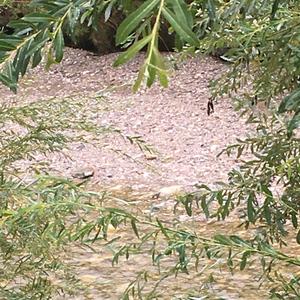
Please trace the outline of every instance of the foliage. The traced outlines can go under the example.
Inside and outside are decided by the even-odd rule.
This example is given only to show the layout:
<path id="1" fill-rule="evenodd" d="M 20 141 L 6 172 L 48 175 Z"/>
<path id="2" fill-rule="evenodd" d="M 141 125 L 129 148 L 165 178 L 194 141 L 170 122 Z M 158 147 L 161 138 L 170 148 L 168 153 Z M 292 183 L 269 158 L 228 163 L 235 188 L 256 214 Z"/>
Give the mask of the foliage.
<path id="1" fill-rule="evenodd" d="M 207 218 L 225 219 L 239 210 L 242 214 L 241 225 L 248 229 L 248 236 L 242 237 L 218 234 L 214 237 L 206 238 L 183 228 L 181 224 L 170 225 L 158 220 L 150 220 L 138 217 L 121 209 L 99 208 L 88 203 L 88 207 L 99 212 L 100 223 L 86 224 L 80 216 L 77 220 L 79 227 L 67 227 L 70 213 L 77 215 L 77 211 L 86 209 L 85 202 L 76 202 L 81 196 L 70 182 L 60 182 L 50 185 L 51 191 L 41 204 L 39 194 L 44 195 L 45 186 L 38 182 L 28 186 L 22 181 L 16 181 L 17 193 L 25 203 L 16 212 L 12 211 L 16 204 L 11 199 L 18 198 L 9 192 L 15 181 L 3 175 L 3 183 L 8 184 L 4 190 L 7 200 L 4 204 L 3 209 L 3 249 L 13 249 L 12 238 L 16 236 L 20 239 L 8 263 L 12 264 L 32 250 L 32 245 L 48 243 L 52 236 L 51 246 L 56 247 L 73 240 L 79 231 L 80 238 L 105 227 L 110 223 L 115 226 L 128 220 L 139 241 L 123 245 L 115 254 L 113 261 L 117 262 L 120 257 L 150 251 L 153 263 L 159 265 L 166 257 L 177 259 L 173 268 L 164 271 L 152 291 L 143 288 L 149 273 L 144 271 L 125 291 L 124 298 L 158 298 L 158 286 L 162 280 L 180 272 L 188 273 L 192 266 L 198 267 L 200 259 L 206 257 L 213 267 L 226 265 L 231 272 L 237 268 L 243 270 L 258 258 L 261 266 L 261 279 L 271 282 L 270 297 L 274 299 L 298 299 L 300 288 L 298 272 L 300 261 L 287 251 L 287 235 L 291 236 L 300 244 L 299 217 L 299 141 L 298 135 L 299 115 L 299 17 L 300 7 L 298 1 L 270 1 L 196 0 L 192 1 L 174 0 L 151 0 L 140 2 L 136 7 L 134 1 L 93 1 L 81 0 L 67 1 L 33 0 L 30 5 L 39 10 L 9 24 L 16 31 L 13 36 L 0 35 L 0 81 L 16 92 L 18 79 L 25 74 L 30 63 L 34 67 L 44 59 L 47 67 L 62 60 L 64 43 L 63 29 L 67 28 L 71 34 L 76 23 L 86 21 L 92 26 L 98 13 L 103 13 L 108 20 L 113 6 L 120 6 L 127 16 L 118 29 L 115 43 L 129 47 L 115 60 L 115 66 L 128 62 L 142 49 L 147 48 L 146 56 L 133 89 L 138 89 L 144 80 L 150 87 L 157 77 L 162 86 L 167 86 L 167 69 L 162 56 L 158 50 L 158 35 L 160 24 L 165 21 L 170 24 L 170 32 L 175 31 L 178 51 L 211 53 L 220 48 L 224 49 L 223 59 L 230 61 L 229 71 L 212 86 L 213 98 L 229 93 L 249 117 L 248 122 L 255 124 L 257 128 L 256 135 L 238 141 L 224 150 L 229 154 L 236 152 L 238 158 L 247 157 L 237 168 L 228 173 L 228 183 L 219 183 L 215 186 L 199 185 L 198 191 L 178 198 L 178 207 L 183 205 L 188 215 L 203 212 Z M 53 214 L 48 214 L 48 222 L 44 223 L 44 211 L 56 212 L 52 205 L 54 195 L 55 204 L 65 200 L 62 211 L 63 225 L 57 224 Z M 52 293 L 41 276 L 34 280 L 25 281 L 22 297 L 28 294 L 28 287 L 41 298 L 40 289 L 32 286 L 32 282 L 42 282 L 45 291 Z M 273 111 L 265 115 L 255 112 L 248 114 L 250 106 L 258 101 L 265 102 Z M 43 258 L 47 268 L 52 271 L 56 261 L 51 259 L 49 264 L 47 256 L 53 253 L 50 247 L 46 255 L 38 253 L 38 259 Z M 42 144 L 41 151 L 53 150 L 52 135 L 48 133 Z M 27 278 L 25 265 L 12 273 L 7 269 L 8 283 L 22 270 L 23 279 Z M 6 151 L 5 166 L 20 158 L 20 148 L 18 154 Z M 26 126 L 30 129 L 28 139 L 32 143 L 39 126 Z M 28 231 L 31 223 L 27 220 L 34 220 L 33 241 Z M 17 231 L 15 236 L 8 230 L 11 221 Z M 65 137 L 55 134 L 55 141 L 64 142 Z M 30 256 L 30 271 L 37 261 Z M 28 244 L 24 243 L 24 234 L 29 235 Z M 210 263 L 200 265 L 205 270 L 210 267 Z M 33 205 L 42 205 L 40 212 Z M 66 228 L 66 234 L 58 233 Z M 69 206 L 67 201 L 76 200 Z M 8 293 L 14 297 L 12 288 Z M 10 115 L 5 110 L 3 116 Z M 7 292 L 8 285 L 2 291 Z M 285 267 L 292 271 L 285 272 Z M 45 226 L 47 235 L 43 234 Z"/>
<path id="2" fill-rule="evenodd" d="M 80 286 L 69 266 L 65 263 L 62 254 L 67 248 L 69 244 L 79 242 L 83 245 L 88 242 L 99 240 L 107 240 L 107 231 L 109 224 L 117 225 L 133 218 L 129 215 L 103 205 L 103 199 L 108 200 L 104 193 L 85 192 L 84 182 L 75 183 L 69 179 L 56 177 L 48 175 L 49 168 L 41 163 L 33 164 L 36 155 L 45 155 L 62 150 L 71 143 L 77 141 L 93 143 L 95 146 L 99 145 L 104 136 L 108 134 L 116 134 L 128 141 L 139 146 L 142 151 L 148 151 L 147 145 L 138 137 L 124 136 L 119 130 L 109 126 L 102 127 L 97 124 L 97 120 L 91 117 L 95 113 L 99 114 L 103 105 L 103 99 L 92 97 L 83 100 L 81 96 L 60 99 L 56 98 L 16 106 L 2 105 L 0 113 L 0 192 L 1 196 L 0 207 L 0 249 L 1 257 L 0 262 L 2 270 L 0 275 L 0 299 L 47 299 L 57 294 L 74 293 Z M 32 160 L 30 166 L 26 167 L 25 161 Z"/>
<path id="3" fill-rule="evenodd" d="M 44 54 L 47 68 L 53 63 L 62 61 L 64 44 L 63 29 L 71 33 L 74 32 L 76 23 L 88 21 L 91 26 L 100 13 L 104 11 L 106 20 L 111 14 L 112 5 L 116 5 L 117 1 L 107 1 L 105 6 L 103 1 L 62 1 L 34 0 L 30 5 L 38 11 L 27 15 L 20 19 L 10 22 L 9 26 L 15 30 L 14 36 L 0 35 L 0 54 L 1 72 L 0 81 L 16 92 L 18 77 L 24 75 L 30 63 L 34 67 L 40 63 Z M 120 25 L 117 32 L 116 40 L 117 44 L 126 44 L 133 40 L 133 45 L 116 61 L 115 65 L 122 64 L 133 58 L 136 53 L 148 45 L 147 58 L 140 71 L 135 89 L 139 87 L 146 75 L 147 86 L 151 86 L 157 75 L 163 87 L 167 85 L 166 68 L 164 61 L 158 50 L 158 41 L 160 22 L 163 16 L 170 23 L 179 35 L 181 40 L 197 47 L 198 43 L 197 37 L 192 30 L 192 16 L 183 0 L 170 1 L 148 0 L 132 12 Z M 125 11 L 135 6 L 129 5 L 130 1 L 120 1 Z M 153 28 L 151 25 L 154 19 Z"/>

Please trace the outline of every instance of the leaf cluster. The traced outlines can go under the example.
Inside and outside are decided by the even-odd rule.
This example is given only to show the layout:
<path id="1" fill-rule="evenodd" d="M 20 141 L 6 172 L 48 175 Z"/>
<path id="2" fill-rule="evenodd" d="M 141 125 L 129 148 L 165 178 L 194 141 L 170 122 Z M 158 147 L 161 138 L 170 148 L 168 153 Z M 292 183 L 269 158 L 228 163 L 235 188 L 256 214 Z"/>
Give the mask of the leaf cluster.
<path id="1" fill-rule="evenodd" d="M 62 60 L 64 43 L 63 29 L 67 27 L 71 33 L 76 23 L 86 21 L 92 25 L 97 8 L 108 19 L 114 6 L 120 5 L 127 16 L 117 29 L 116 44 L 130 46 L 116 59 L 115 66 L 128 62 L 142 49 L 147 48 L 146 58 L 140 69 L 134 89 L 138 89 L 143 81 L 150 87 L 157 78 L 163 86 L 167 86 L 167 71 L 163 56 L 158 52 L 158 37 L 160 24 L 165 21 L 169 22 L 171 32 L 176 32 L 178 49 L 198 50 L 202 52 L 211 53 L 217 49 L 226 49 L 223 58 L 232 63 L 227 74 L 215 82 L 213 89 L 214 99 L 223 94 L 234 95 L 241 103 L 261 101 L 274 105 L 275 111 L 270 117 L 257 118 L 251 114 L 249 121 L 257 126 L 256 135 L 241 140 L 224 150 L 229 154 L 235 152 L 238 159 L 247 158 L 228 174 L 228 182 L 220 183 L 215 187 L 199 184 L 197 193 L 192 193 L 178 199 L 190 216 L 200 209 L 207 217 L 223 220 L 237 212 L 241 214 L 241 226 L 245 226 L 251 236 L 243 237 L 218 234 L 214 237 L 206 238 L 183 228 L 177 224 L 172 227 L 159 220 L 153 221 L 139 218 L 119 208 L 91 208 L 100 213 L 97 222 L 87 222 L 77 215 L 80 210 L 84 215 L 91 204 L 73 202 L 79 198 L 72 185 L 72 192 L 62 195 L 56 188 L 66 190 L 66 183 L 57 182 L 50 186 L 51 191 L 44 199 L 45 186 L 40 190 L 34 183 L 30 198 L 26 196 L 27 188 L 23 183 L 12 181 L 3 175 L 3 195 L 7 197 L 2 208 L 3 217 L 3 254 L 16 249 L 7 264 L 18 265 L 16 257 L 21 258 L 21 267 L 11 273 L 7 270 L 6 284 L 2 291 L 6 293 L 12 280 L 21 269 L 27 279 L 27 270 L 38 268 L 39 259 L 47 257 L 43 249 L 31 247 L 37 242 L 42 245 L 59 245 L 71 240 L 93 241 L 99 238 L 105 239 L 108 223 L 115 227 L 125 223 L 130 225 L 138 240 L 120 247 L 115 253 L 113 261 L 118 262 L 119 258 L 150 251 L 153 263 L 159 266 L 164 259 L 172 257 L 175 261 L 174 266 L 163 274 L 150 293 L 144 287 L 150 275 L 144 271 L 125 291 L 125 298 L 158 297 L 157 289 L 161 281 L 174 274 L 189 272 L 192 265 L 205 270 L 216 266 L 225 266 L 233 272 L 236 268 L 243 270 L 259 257 L 261 269 L 261 279 L 267 279 L 273 284 L 269 295 L 275 299 L 299 299 L 299 258 L 288 254 L 286 250 L 287 236 L 291 236 L 300 243 L 299 222 L 299 152 L 300 146 L 297 129 L 299 122 L 299 17 L 300 7 L 298 1 L 270 1 L 196 0 L 192 1 L 174 0 L 146 0 L 135 6 L 132 1 L 104 1 L 88 1 L 84 0 L 68 1 L 33 0 L 31 4 L 38 10 L 10 24 L 16 31 L 12 36 L 0 35 L 0 81 L 16 92 L 18 78 L 24 75 L 30 63 L 34 68 L 44 57 L 47 67 Z M 7 167 L 14 161 L 29 155 L 37 145 L 45 152 L 60 149 L 58 145 L 67 139 L 57 132 L 61 124 L 54 128 L 31 126 L 40 110 L 33 106 L 14 119 L 18 112 L 6 110 L 4 115 L 26 128 L 25 134 L 14 143 L 3 135 L 1 148 L 7 151 L 1 160 L 2 166 Z M 33 281 L 28 280 L 23 295 L 28 295 L 28 287 L 37 282 L 47 291 L 50 285 L 41 276 Z M 16 189 L 26 205 L 14 211 L 16 203 L 10 199 L 18 199 L 11 191 Z M 26 266 L 26 258 L 33 250 L 37 251 L 38 261 L 32 255 L 27 262 L 34 265 Z M 69 223 L 69 214 L 78 216 L 75 223 Z M 13 238 L 20 238 L 14 249 Z M 292 275 L 283 270 L 292 267 Z M 47 227 L 44 222 L 49 217 Z M 203 262 L 204 257 L 210 262 Z"/>

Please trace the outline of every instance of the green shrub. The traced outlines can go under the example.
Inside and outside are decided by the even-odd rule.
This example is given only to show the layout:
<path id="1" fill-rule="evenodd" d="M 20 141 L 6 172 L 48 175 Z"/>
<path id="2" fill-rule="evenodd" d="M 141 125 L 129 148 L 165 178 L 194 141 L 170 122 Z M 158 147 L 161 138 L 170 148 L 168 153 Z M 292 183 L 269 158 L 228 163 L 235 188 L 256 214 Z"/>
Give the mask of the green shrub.
<path id="1" fill-rule="evenodd" d="M 167 65 L 158 49 L 159 28 L 164 19 L 170 23 L 170 31 L 176 32 L 178 51 L 195 52 L 209 52 L 225 47 L 229 49 L 223 56 L 232 62 L 229 72 L 214 84 L 212 101 L 219 96 L 226 94 L 231 96 L 249 117 L 248 121 L 257 125 L 257 133 L 251 137 L 238 140 L 236 145 L 227 147 L 227 152 L 236 151 L 239 159 L 246 153 L 251 157 L 240 163 L 239 167 L 228 174 L 228 181 L 215 187 L 200 185 L 197 194 L 189 194 L 179 199 L 179 205 L 183 204 L 188 215 L 196 213 L 198 207 L 208 218 L 225 219 L 238 207 L 244 215 L 240 225 L 248 229 L 249 237 L 217 234 L 209 239 L 182 228 L 182 224 L 170 225 L 158 220 L 153 221 L 137 217 L 120 209 L 105 209 L 101 211 L 100 232 L 109 222 L 115 226 L 122 222 L 128 221 L 139 240 L 123 246 L 115 253 L 114 262 L 121 256 L 128 257 L 144 249 L 143 245 L 153 245 L 150 252 L 154 265 L 171 256 L 177 259 L 173 268 L 166 271 L 152 291 L 143 288 L 148 279 L 146 269 L 125 291 L 124 298 L 157 298 L 157 288 L 161 280 L 179 272 L 187 273 L 192 265 L 198 265 L 200 258 L 206 257 L 216 265 L 226 266 L 231 272 L 238 268 L 243 271 L 255 258 L 259 260 L 261 268 L 261 279 L 271 282 L 270 297 L 274 299 L 299 299 L 299 258 L 291 255 L 286 246 L 288 234 L 300 243 L 298 226 L 299 212 L 299 140 L 297 136 L 299 123 L 299 37 L 300 27 L 298 17 L 300 9 L 299 1 L 268 1 L 258 0 L 248 1 L 196 0 L 192 1 L 174 0 L 149 0 L 142 3 L 134 11 L 129 11 L 126 19 L 119 25 L 116 36 L 116 44 L 128 47 L 115 61 L 115 66 L 126 63 L 147 46 L 146 58 L 140 69 L 134 89 L 138 89 L 143 82 L 150 87 L 157 78 L 163 86 L 167 86 Z M 18 79 L 25 74 L 29 65 L 36 66 L 45 58 L 47 67 L 62 60 L 64 41 L 62 29 L 67 27 L 72 33 L 77 22 L 87 22 L 92 24 L 96 7 L 101 1 L 66 1 L 35 0 L 31 3 L 44 13 L 30 14 L 10 24 L 15 30 L 15 36 L 0 35 L 0 81 L 16 92 Z M 8 198 L 2 212 L 8 211 L 8 219 L 12 215 L 12 224 L 17 224 L 14 217 L 26 227 L 19 227 L 27 235 L 31 220 L 40 224 L 39 212 L 26 207 L 32 214 L 29 219 L 20 211 L 12 212 L 14 203 Z M 272 108 L 268 114 L 251 113 L 251 105 L 259 101 Z M 9 223 L 3 222 L 4 249 L 12 249 Z M 109 17 L 112 6 L 118 3 L 133 4 L 129 1 L 106 1 L 102 12 Z M 83 224 L 79 218 L 81 237 L 93 231 L 96 226 Z M 38 240 L 43 237 L 43 225 L 34 229 Z M 52 136 L 47 135 L 42 148 L 44 152 L 48 149 Z M 54 243 L 61 237 L 56 228 L 50 233 L 55 236 Z M 58 184 L 63 191 L 69 191 L 69 183 Z M 54 217 L 51 213 L 48 228 L 55 224 Z M 20 251 L 26 253 L 28 246 L 21 243 Z M 41 207 L 47 211 L 50 198 Z M 36 268 L 35 260 L 30 256 L 29 263 Z M 9 155 L 4 160 L 7 167 L 11 159 Z M 12 182 L 3 174 L 3 182 Z M 37 243 L 49 243 L 46 237 Z M 11 261 L 16 261 L 19 257 L 14 253 Z M 25 283 L 24 297 L 29 293 Z M 77 209 L 86 209 L 82 203 Z M 8 278 L 15 277 L 7 271 Z M 5 195 L 9 194 L 10 189 L 5 189 Z M 56 200 L 62 200 L 60 192 Z M 34 141 L 34 134 L 28 139 Z M 40 290 L 34 286 L 31 291 Z M 64 194 L 69 202 L 69 194 Z M 74 235 L 67 233 L 68 238 Z M 29 279 L 29 286 L 33 286 Z M 49 286 L 41 280 L 42 284 Z"/>

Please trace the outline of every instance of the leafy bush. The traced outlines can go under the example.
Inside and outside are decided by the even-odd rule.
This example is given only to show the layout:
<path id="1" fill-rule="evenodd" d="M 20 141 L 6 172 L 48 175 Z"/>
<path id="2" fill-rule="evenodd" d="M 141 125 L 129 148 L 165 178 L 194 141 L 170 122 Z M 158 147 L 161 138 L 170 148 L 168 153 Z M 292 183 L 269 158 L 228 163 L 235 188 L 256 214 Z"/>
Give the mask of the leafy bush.
<path id="1" fill-rule="evenodd" d="M 161 22 L 167 19 L 171 31 L 176 32 L 177 48 L 181 51 L 210 53 L 219 48 L 229 49 L 223 56 L 232 63 L 228 72 L 212 86 L 213 99 L 225 94 L 232 96 L 249 117 L 248 121 L 257 125 L 256 135 L 239 141 L 225 150 L 228 154 L 235 150 L 239 159 L 246 154 L 246 160 L 228 174 L 228 182 L 219 184 L 215 187 L 200 185 L 198 191 L 178 199 L 178 206 L 183 205 L 188 215 L 198 212 L 198 208 L 209 218 L 225 219 L 239 209 L 243 217 L 240 224 L 250 231 L 248 237 L 228 236 L 219 234 L 211 238 L 206 238 L 183 228 L 178 224 L 173 227 L 159 220 L 154 221 L 142 219 L 119 209 L 106 209 L 101 218 L 100 232 L 109 222 L 115 226 L 127 219 L 140 241 L 122 246 L 115 254 L 114 261 L 118 261 L 119 256 L 128 256 L 144 250 L 143 246 L 152 242 L 151 255 L 155 265 L 167 257 L 175 257 L 178 261 L 156 282 L 179 272 L 187 273 L 192 265 L 198 265 L 200 258 L 206 257 L 216 265 L 225 265 L 232 271 L 237 268 L 243 270 L 257 257 L 261 266 L 261 279 L 271 282 L 270 297 L 274 299 L 299 299 L 299 259 L 288 252 L 286 236 L 292 236 L 299 244 L 300 236 L 298 227 L 299 211 L 299 140 L 298 136 L 299 116 L 299 45 L 298 38 L 300 30 L 298 19 L 300 8 L 298 1 L 271 1 L 255 0 L 251 1 L 201 0 L 188 1 L 178 0 L 149 0 L 142 3 L 133 11 L 127 11 L 128 15 L 117 30 L 116 44 L 130 46 L 116 59 L 115 66 L 128 62 L 143 48 L 147 47 L 146 57 L 138 75 L 134 90 L 144 82 L 150 87 L 157 77 L 163 86 L 167 86 L 167 65 L 158 50 L 158 33 Z M 19 77 L 25 74 L 30 62 L 34 68 L 44 58 L 48 67 L 55 62 L 60 62 L 63 57 L 64 40 L 62 31 L 66 26 L 72 32 L 76 23 L 87 21 L 92 23 L 95 9 L 104 1 L 65 1 L 33 0 L 31 5 L 42 9 L 43 13 L 32 13 L 10 24 L 15 30 L 15 36 L 0 35 L 0 81 L 16 92 Z M 22 211 L 12 213 L 15 203 L 9 197 L 11 189 L 4 189 L 8 198 L 3 207 L 14 224 L 19 220 L 21 233 L 15 228 L 17 236 L 24 238 L 23 233 L 27 235 L 32 219 L 39 225 L 33 232 L 37 232 L 35 243 L 49 243 L 49 236 L 42 240 L 44 227 L 49 228 L 55 246 L 60 243 L 60 229 L 65 229 L 67 222 L 57 225 L 53 214 L 49 214 L 47 226 L 41 222 L 38 211 L 25 206 L 31 212 L 29 220 Z M 148 278 L 146 271 L 125 290 L 124 298 L 157 298 L 157 286 L 150 292 L 142 287 Z M 49 202 L 57 186 L 63 191 L 54 200 L 68 199 L 71 195 L 69 183 L 54 185 L 41 211 L 47 210 Z M 6 221 L 3 230 L 3 249 L 13 249 L 11 243 L 12 236 Z M 109 8 L 116 4 L 123 5 L 124 9 L 134 1 L 106 1 L 102 11 L 109 17 Z M 266 115 L 252 108 L 257 101 L 266 103 L 271 109 Z M 95 229 L 95 225 L 87 225 L 79 218 L 81 237 Z M 61 243 L 74 240 L 73 227 L 68 227 Z M 28 239 L 29 245 L 19 244 L 20 250 L 25 256 L 32 240 Z M 20 195 L 29 193 L 22 182 L 16 185 L 21 188 Z M 48 135 L 43 149 L 47 150 L 52 137 Z M 17 251 L 12 258 L 13 263 L 20 258 Z M 35 260 L 30 256 L 31 267 L 36 267 Z M 85 205 L 81 203 L 76 209 L 85 210 Z M 23 296 L 29 293 L 25 282 Z M 8 280 L 16 276 L 7 271 Z M 30 287 L 36 281 L 28 280 Z M 65 217 L 72 211 L 74 202 Z M 34 185 L 33 192 L 40 186 Z M 4 176 L 3 182 L 10 182 Z"/>
<path id="2" fill-rule="evenodd" d="M 120 211 L 115 213 L 113 208 L 107 208 L 103 205 L 104 193 L 87 192 L 83 181 L 76 183 L 69 179 L 51 176 L 47 167 L 34 165 L 34 158 L 37 154 L 46 156 L 50 153 L 60 151 L 68 146 L 71 142 L 83 141 L 92 143 L 96 146 L 106 134 L 116 134 L 137 145 L 143 150 L 147 150 L 143 141 L 137 137 L 123 136 L 119 130 L 112 127 L 100 127 L 95 119 L 90 117 L 95 112 L 99 113 L 102 109 L 103 99 L 98 99 L 94 97 L 84 99 L 76 98 L 51 99 L 35 102 L 26 105 L 8 106 L 3 104 L 0 113 L 0 193 L 1 197 L 0 206 L 0 251 L 1 255 L 0 294 L 0 299 L 47 299 L 58 294 L 74 294 L 76 287 L 80 286 L 69 266 L 65 263 L 62 254 L 70 244 L 79 243 L 83 244 L 107 239 L 107 229 L 110 224 L 117 225 L 134 218 Z M 29 167 L 24 164 L 25 160 L 31 160 Z"/>

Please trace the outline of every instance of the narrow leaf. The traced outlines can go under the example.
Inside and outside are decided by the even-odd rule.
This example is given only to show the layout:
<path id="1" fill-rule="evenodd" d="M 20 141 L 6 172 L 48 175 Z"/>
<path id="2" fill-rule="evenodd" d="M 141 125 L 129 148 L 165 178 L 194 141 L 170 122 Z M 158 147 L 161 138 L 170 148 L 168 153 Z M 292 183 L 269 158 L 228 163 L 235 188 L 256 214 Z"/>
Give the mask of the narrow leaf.
<path id="1" fill-rule="evenodd" d="M 23 17 L 22 20 L 33 23 L 48 23 L 54 21 L 56 21 L 56 18 L 49 14 L 43 13 L 32 13 Z"/>
<path id="2" fill-rule="evenodd" d="M 300 244 L 300 229 L 297 234 L 296 239 L 297 243 Z"/>
<path id="3" fill-rule="evenodd" d="M 16 93 L 17 91 L 17 86 L 16 82 L 13 81 L 8 77 L 6 75 L 0 74 L 0 82 L 1 82 L 11 90 Z"/>
<path id="4" fill-rule="evenodd" d="M 27 51 L 26 56 L 28 57 L 32 55 L 37 51 L 41 49 L 46 43 L 49 39 L 48 35 L 34 41 L 30 47 L 31 48 Z"/>
<path id="5" fill-rule="evenodd" d="M 240 269 L 242 272 L 245 268 L 247 264 L 247 260 L 251 252 L 247 251 L 245 251 L 242 256 L 242 258 L 240 264 Z"/>
<path id="6" fill-rule="evenodd" d="M 156 65 L 158 69 L 157 71 L 158 73 L 160 83 L 164 88 L 168 87 L 168 80 L 167 73 L 164 61 L 164 59 L 159 52 L 157 48 L 154 49 L 156 61 Z"/>
<path id="7" fill-rule="evenodd" d="M 280 1 L 281 0 L 274 0 L 272 7 L 271 15 L 271 19 L 274 19 L 276 12 L 277 12 Z"/>
<path id="8" fill-rule="evenodd" d="M 191 27 L 193 26 L 193 20 L 191 16 L 190 12 L 188 9 L 188 7 L 184 1 L 180 0 L 171 0 L 171 1 L 173 5 L 173 9 L 178 20 L 181 20 L 181 22 L 184 22 L 186 26 Z"/>
<path id="9" fill-rule="evenodd" d="M 112 8 L 116 1 L 111 1 L 107 7 L 106 7 L 104 15 L 104 21 L 107 22 L 111 15 Z"/>
<path id="10" fill-rule="evenodd" d="M 250 193 L 250 194 L 247 200 L 247 215 L 250 222 L 253 223 L 255 220 L 255 211 L 253 205 L 254 198 L 253 193 Z"/>
<path id="11" fill-rule="evenodd" d="M 63 57 L 64 40 L 63 33 L 61 28 L 59 28 L 56 35 L 55 36 L 53 43 L 55 51 L 55 58 L 56 62 L 61 62 L 61 61 Z"/>
<path id="12" fill-rule="evenodd" d="M 292 131 L 300 126 L 300 108 L 299 111 L 296 112 L 293 117 L 288 124 L 288 129 L 287 127 L 289 135 L 291 135 Z"/>
<path id="13" fill-rule="evenodd" d="M 167 20 L 180 37 L 191 45 L 197 46 L 199 45 L 199 41 L 197 37 L 193 31 L 185 24 L 183 23 L 179 20 L 176 17 L 169 9 L 164 7 L 162 10 L 163 14 Z"/>
<path id="14" fill-rule="evenodd" d="M 291 212 L 291 217 L 292 223 L 294 228 L 297 228 L 298 227 L 298 223 L 297 214 L 293 212 L 292 214 Z"/>
<path id="15" fill-rule="evenodd" d="M 288 111 L 297 110 L 300 108 L 300 88 L 299 88 L 295 90 L 290 94 L 284 98 L 280 104 L 279 109 L 278 107 L 278 112 L 281 113 Z"/>
<path id="16" fill-rule="evenodd" d="M 150 13 L 160 1 L 161 0 L 149 0 L 144 3 L 136 10 L 131 13 L 119 26 L 117 30 L 116 39 L 117 46 L 118 45 L 122 43 L 123 43 L 134 30 Z"/>
<path id="17" fill-rule="evenodd" d="M 219 234 L 219 235 L 214 236 L 214 240 L 219 243 L 223 245 L 231 245 L 232 243 L 229 238 L 223 235 Z"/>
<path id="18" fill-rule="evenodd" d="M 147 69 L 147 83 L 146 81 L 147 87 L 149 87 L 154 83 L 156 75 L 157 70 L 156 67 L 156 60 L 154 51 L 151 51 L 150 49 L 150 55 L 151 55 L 150 59 L 150 63 L 148 65 L 146 71 Z"/>
<path id="19" fill-rule="evenodd" d="M 139 238 L 139 235 L 135 220 L 133 219 L 131 219 L 131 225 L 134 232 L 137 237 Z"/>
<path id="20" fill-rule="evenodd" d="M 5 51 L 3 52 L 15 50 L 17 48 L 14 45 L 4 40 L 0 40 L 0 51 Z"/>
<path id="21" fill-rule="evenodd" d="M 210 19 L 214 20 L 216 15 L 216 10 L 215 6 L 213 2 L 213 0 L 207 0 L 207 8 L 209 16 Z"/>
<path id="22" fill-rule="evenodd" d="M 140 68 L 137 79 L 136 80 L 133 87 L 133 92 L 136 92 L 138 90 L 142 83 L 145 77 L 146 65 L 147 64 L 142 64 L 144 65 Z"/>
<path id="23" fill-rule="evenodd" d="M 42 58 L 41 49 L 40 49 L 36 51 L 33 56 L 32 61 L 32 68 L 34 68 L 41 62 Z"/>
<path id="24" fill-rule="evenodd" d="M 151 39 L 151 35 L 149 35 L 147 36 L 135 43 L 118 57 L 114 63 L 113 66 L 116 67 L 127 62 L 131 59 L 143 48 L 149 43 Z"/>

